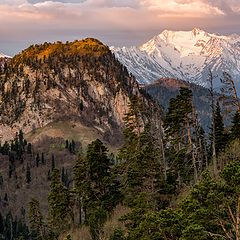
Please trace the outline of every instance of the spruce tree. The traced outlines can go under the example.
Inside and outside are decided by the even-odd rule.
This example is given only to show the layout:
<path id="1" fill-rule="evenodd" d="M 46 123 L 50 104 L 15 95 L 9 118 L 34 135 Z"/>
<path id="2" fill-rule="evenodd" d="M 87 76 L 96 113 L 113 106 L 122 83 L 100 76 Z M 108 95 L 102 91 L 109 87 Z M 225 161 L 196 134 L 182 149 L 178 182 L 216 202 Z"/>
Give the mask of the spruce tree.
<path id="1" fill-rule="evenodd" d="M 42 165 L 45 165 L 45 160 L 44 153 L 42 151 L 41 157 L 41 161 Z"/>
<path id="2" fill-rule="evenodd" d="M 198 178 L 198 172 L 196 154 L 197 156 L 196 143 L 196 134 L 197 130 L 196 121 L 196 117 L 193 105 L 192 96 L 192 91 L 187 88 L 180 87 L 179 93 L 176 97 L 171 99 L 169 103 L 169 107 L 164 119 L 164 127 L 167 139 L 170 145 L 169 148 L 169 155 L 170 157 L 169 164 L 173 166 L 174 174 L 178 176 L 178 185 L 180 186 L 183 181 L 190 181 L 193 175 L 195 183 Z"/>
<path id="3" fill-rule="evenodd" d="M 73 219 L 72 214 L 70 194 L 67 188 L 62 185 L 60 178 L 60 172 L 58 169 L 54 169 L 52 173 L 51 182 L 51 186 L 50 184 L 51 189 L 48 197 L 49 207 L 49 223 L 53 232 L 57 235 L 62 231 L 67 229 L 70 225 Z"/>
<path id="4" fill-rule="evenodd" d="M 75 147 L 76 149 L 76 145 L 74 140 L 72 140 L 71 145 L 71 149 L 72 147 L 71 153 L 75 154 L 76 150 Z"/>
<path id="5" fill-rule="evenodd" d="M 36 160 L 36 167 L 39 167 L 40 159 L 39 153 L 37 153 Z"/>
<path id="6" fill-rule="evenodd" d="M 131 160 L 127 160 L 122 166 L 127 170 L 124 174 L 124 188 L 125 196 L 129 204 L 135 199 L 137 195 L 143 192 L 147 193 L 150 197 L 157 197 L 158 193 L 162 178 L 162 174 L 163 174 L 161 165 L 159 161 L 160 155 L 160 150 L 156 147 L 155 140 L 152 135 L 150 131 L 150 127 L 148 124 L 138 138 L 138 142 L 139 148 L 135 153 L 135 157 Z"/>
<path id="7" fill-rule="evenodd" d="M 0 236 L 3 235 L 4 231 L 4 219 L 1 213 L 0 214 Z M 0 237 L 0 239 L 1 239 L 1 238 Z"/>
<path id="8" fill-rule="evenodd" d="M 30 183 L 32 179 L 31 175 L 31 171 L 29 165 L 27 165 L 26 176 L 26 183 L 30 184 L 28 183 Z"/>
<path id="9" fill-rule="evenodd" d="M 89 172 L 90 180 L 94 182 L 99 189 L 99 190 L 104 191 L 104 181 L 103 181 L 105 177 L 109 176 L 110 166 L 110 161 L 107 155 L 108 150 L 99 139 L 97 139 L 88 146 L 87 153 L 86 157 L 89 165 Z"/>
<path id="10" fill-rule="evenodd" d="M 76 194 L 76 198 L 77 206 L 79 210 L 78 217 L 79 217 L 78 221 L 79 225 L 83 223 L 86 217 L 86 208 L 87 202 L 88 202 L 91 195 L 91 191 L 90 182 L 88 176 L 88 166 L 85 158 L 81 156 L 80 155 L 74 167 L 74 190 Z"/>
<path id="11" fill-rule="evenodd" d="M 68 149 L 69 147 L 69 141 L 67 139 L 65 142 L 65 148 Z"/>
<path id="12" fill-rule="evenodd" d="M 103 224 L 107 218 L 108 215 L 113 209 L 116 205 L 121 199 L 121 196 L 119 186 L 119 182 L 116 177 L 113 173 L 113 168 L 107 154 L 108 150 L 101 141 L 98 139 L 88 145 L 86 157 L 81 156 L 78 160 L 74 168 L 74 188 L 76 195 L 76 200 L 79 210 L 79 222 L 80 224 L 85 222 L 90 228 L 91 235 L 94 240 L 99 239 Z"/>
<path id="13" fill-rule="evenodd" d="M 31 143 L 28 143 L 27 148 L 27 152 L 28 154 L 32 154 L 32 147 Z"/>
<path id="14" fill-rule="evenodd" d="M 5 222 L 4 233 L 5 237 L 9 240 L 13 240 L 14 239 L 13 224 L 13 217 L 11 211 L 9 211 L 6 216 L 5 218 Z"/>
<path id="15" fill-rule="evenodd" d="M 215 135 L 216 151 L 217 157 L 219 154 L 224 148 L 226 144 L 226 137 L 224 133 L 224 125 L 223 118 L 221 113 L 221 109 L 218 101 L 216 107 L 216 108 L 214 116 L 215 128 Z"/>
<path id="16" fill-rule="evenodd" d="M 18 135 L 19 143 L 21 147 L 24 147 L 24 139 L 23 132 L 24 131 L 20 130 Z"/>
<path id="17" fill-rule="evenodd" d="M 31 233 L 32 238 L 40 240 L 41 239 L 43 239 L 44 235 L 44 226 L 43 217 L 40 211 L 39 201 L 35 200 L 37 199 L 32 199 L 29 203 L 29 218 Z"/>
<path id="18" fill-rule="evenodd" d="M 51 163 L 51 170 L 53 171 L 55 168 L 55 159 L 54 154 L 52 154 Z"/>
<path id="19" fill-rule="evenodd" d="M 230 136 L 232 140 L 237 139 L 239 139 L 240 137 L 240 112 L 238 111 L 237 110 L 233 118 L 232 122 L 232 126 L 230 132 Z"/>
<path id="20" fill-rule="evenodd" d="M 4 196 L 4 201 L 7 202 L 8 202 L 8 194 L 6 192 Z"/>

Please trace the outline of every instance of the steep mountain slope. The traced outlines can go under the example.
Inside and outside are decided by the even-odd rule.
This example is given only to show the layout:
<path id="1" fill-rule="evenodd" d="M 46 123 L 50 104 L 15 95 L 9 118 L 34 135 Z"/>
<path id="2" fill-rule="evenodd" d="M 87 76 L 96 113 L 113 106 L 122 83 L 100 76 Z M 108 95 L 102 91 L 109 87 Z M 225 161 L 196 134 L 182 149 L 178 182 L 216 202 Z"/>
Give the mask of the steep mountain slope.
<path id="1" fill-rule="evenodd" d="M 3 140 L 12 138 L 19 129 L 23 129 L 26 133 L 36 129 L 41 128 L 53 122 L 62 121 L 72 121 L 87 127 L 94 129 L 103 135 L 103 139 L 110 141 L 120 141 L 124 116 L 128 109 L 129 100 L 132 95 L 136 95 L 144 101 L 147 106 L 154 104 L 140 93 L 137 82 L 134 77 L 129 75 L 127 70 L 115 57 L 108 48 L 96 39 L 87 39 L 64 44 L 60 42 L 52 44 L 48 43 L 32 46 L 13 58 L 0 76 L 0 134 Z"/>
<path id="2" fill-rule="evenodd" d="M 140 83 L 150 83 L 161 77 L 172 77 L 186 80 L 203 86 L 207 86 L 206 77 L 209 68 L 216 74 L 221 75 L 222 71 L 226 71 L 233 75 L 236 78 L 240 76 L 240 35 L 232 35 L 226 36 L 208 33 L 202 30 L 196 28 L 191 31 L 170 31 L 166 30 L 139 47 L 124 48 L 118 48 L 112 47 L 111 49 L 120 61 L 127 66 L 129 71 L 134 74 Z"/>

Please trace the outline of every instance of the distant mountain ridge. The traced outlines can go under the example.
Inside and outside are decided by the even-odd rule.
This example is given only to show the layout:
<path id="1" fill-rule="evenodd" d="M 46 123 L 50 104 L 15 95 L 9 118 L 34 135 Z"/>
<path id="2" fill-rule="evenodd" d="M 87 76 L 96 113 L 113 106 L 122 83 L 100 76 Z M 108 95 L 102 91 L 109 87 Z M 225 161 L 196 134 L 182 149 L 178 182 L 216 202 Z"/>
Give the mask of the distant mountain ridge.
<path id="1" fill-rule="evenodd" d="M 240 77 L 240 36 L 235 34 L 227 36 L 209 33 L 195 27 L 192 31 L 172 31 L 166 30 L 154 37 L 146 43 L 138 47 L 124 47 L 120 48 L 116 47 L 111 47 L 112 52 L 115 53 L 116 57 L 120 60 L 137 79 L 140 83 L 149 84 L 162 77 L 168 77 L 172 78 L 183 79 L 197 84 L 203 86 L 207 86 L 206 76 L 209 69 L 211 69 L 215 75 L 221 76 L 222 71 L 226 71 L 236 78 Z"/>
<path id="2" fill-rule="evenodd" d="M 153 83 L 142 87 L 153 99 L 163 106 L 164 111 L 167 111 L 169 104 L 170 99 L 175 97 L 179 94 L 179 90 L 181 87 L 188 88 L 192 90 L 193 98 L 193 102 L 197 112 L 201 125 L 207 133 L 210 131 L 209 127 L 211 124 L 211 114 L 210 97 L 208 89 L 198 85 L 181 80 L 176 79 L 172 78 L 161 78 Z"/>

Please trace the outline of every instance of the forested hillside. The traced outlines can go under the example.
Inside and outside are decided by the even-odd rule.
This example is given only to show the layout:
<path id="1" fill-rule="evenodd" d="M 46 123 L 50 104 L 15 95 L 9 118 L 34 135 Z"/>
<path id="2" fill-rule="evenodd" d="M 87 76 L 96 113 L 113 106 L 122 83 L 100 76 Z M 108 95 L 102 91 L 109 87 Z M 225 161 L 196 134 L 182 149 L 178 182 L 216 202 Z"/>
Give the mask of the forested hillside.
<path id="1" fill-rule="evenodd" d="M 17 124 L 20 129 L 12 140 L 2 142 L 0 148 L 0 210 L 0 239 L 51 240 L 55 239 L 112 240 L 207 240 L 240 239 L 240 195 L 239 191 L 240 175 L 240 105 L 234 81 L 226 72 L 222 82 L 225 93 L 224 99 L 215 94 L 213 76 L 209 71 L 209 101 L 206 100 L 210 122 L 210 134 L 205 134 L 198 116 L 192 90 L 186 86 L 180 86 L 178 93 L 170 99 L 164 113 L 161 108 L 144 90 L 139 88 L 135 80 L 109 51 L 109 49 L 96 40 L 89 39 L 82 42 L 45 44 L 30 47 L 14 58 L 1 74 L 1 121 L 5 134 L 7 128 Z M 64 136 L 58 137 L 45 136 L 36 140 L 32 137 L 39 131 L 50 131 L 49 125 L 45 121 L 46 116 L 56 128 L 64 128 L 62 122 L 73 118 L 89 129 L 110 129 L 111 138 L 96 138 L 88 144 Z M 38 125 L 30 133 L 26 116 L 36 116 L 40 118 L 44 126 Z M 224 125 L 223 112 L 227 109 L 231 123 L 228 127 Z M 118 150 L 113 151 L 109 150 L 116 141 L 120 142 Z M 49 109 L 51 115 L 47 116 L 45 109 Z M 118 93 L 124 100 L 119 102 Z M 32 125 L 34 118 L 29 120 Z M 75 131 L 72 127 L 68 131 Z M 74 91 L 74 95 L 68 96 Z"/>
<path id="2" fill-rule="evenodd" d="M 0 197 L 1 223 L 1 233 L 4 239 L 30 238 L 29 232 L 30 220 L 28 214 L 28 206 L 32 198 L 37 199 L 40 203 L 40 207 L 45 220 L 48 221 L 48 194 L 50 190 L 51 176 L 55 168 L 60 169 L 61 180 L 69 190 L 73 185 L 73 168 L 80 153 L 87 151 L 87 145 L 99 137 L 114 153 L 123 142 L 124 115 L 129 112 L 129 105 L 131 101 L 139 101 L 141 105 L 141 111 L 138 115 L 138 132 L 142 131 L 144 125 L 151 122 L 156 124 L 158 130 L 162 122 L 160 116 L 161 108 L 139 89 L 138 84 L 133 76 L 129 75 L 125 67 L 117 61 L 107 46 L 95 39 L 86 39 L 84 40 L 64 43 L 58 42 L 31 46 L 12 58 L 4 62 L 0 69 L 0 165 L 1 187 Z M 116 159 L 109 151 L 109 158 Z"/>

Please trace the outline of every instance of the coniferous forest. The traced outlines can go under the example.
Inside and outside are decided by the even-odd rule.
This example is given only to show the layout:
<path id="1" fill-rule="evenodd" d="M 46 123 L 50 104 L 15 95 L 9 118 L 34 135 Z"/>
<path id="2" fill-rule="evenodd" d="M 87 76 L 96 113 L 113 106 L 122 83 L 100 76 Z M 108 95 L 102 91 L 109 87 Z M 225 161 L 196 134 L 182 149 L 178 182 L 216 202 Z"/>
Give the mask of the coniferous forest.
<path id="1" fill-rule="evenodd" d="M 150 109 L 146 109 L 146 99 L 155 100 L 142 88 L 137 94 L 129 93 L 128 111 L 124 115 L 123 139 L 119 148 L 112 152 L 110 144 L 97 138 L 86 146 L 72 139 L 65 139 L 49 145 L 54 151 L 47 151 L 27 139 L 27 134 L 20 130 L 12 141 L 6 141 L 0 145 L 0 161 L 7 173 L 2 175 L 2 168 L 0 172 L 1 208 L 6 210 L 0 214 L 0 240 L 53 240 L 58 239 L 131 240 L 211 240 L 240 239 L 240 104 L 234 80 L 229 74 L 224 72 L 221 82 L 223 90 L 221 94 L 215 92 L 213 74 L 209 72 L 209 87 L 207 91 L 211 124 L 202 127 L 193 100 L 193 93 L 189 88 L 181 87 L 175 97 L 171 98 L 165 111 L 160 111 L 161 107 L 157 103 Z M 19 207 L 19 213 L 12 212 L 9 203 L 15 201 L 10 190 L 6 188 L 8 181 L 13 183 L 15 192 L 25 189 L 24 195 L 33 186 L 39 188 L 39 194 Z M 34 185 L 43 181 L 49 188 L 46 204 L 42 199 L 40 189 L 46 185 Z M 84 57 L 92 61 L 84 64 L 95 64 L 97 72 L 101 73 L 101 64 L 97 65 L 97 59 Z M 29 59 L 25 54 L 37 50 L 33 47 L 23 55 L 25 65 Z M 107 49 L 101 47 L 99 51 L 103 54 L 109 54 Z M 52 61 L 54 70 L 57 66 L 58 57 Z M 70 165 L 62 165 L 58 162 L 66 159 Z M 31 57 L 31 64 L 38 62 L 34 57 L 35 52 Z M 119 64 L 122 74 L 128 71 Z M 50 44 L 45 44 L 46 49 L 53 51 Z M 130 87 L 124 81 L 125 93 Z M 14 59 L 15 63 L 22 60 L 21 56 Z M 69 74 L 73 76 L 73 70 L 69 67 Z M 109 73 L 105 78 L 109 79 L 113 73 Z M 36 96 L 41 97 L 39 88 Z M 231 123 L 225 121 L 226 118 L 231 119 Z M 112 63 L 106 71 L 113 68 Z M 54 88 L 54 81 L 49 88 Z M 11 96 L 14 92 L 7 91 Z M 106 56 L 100 58 L 109 60 Z M 77 75 L 81 75 L 80 68 Z M 122 82 L 127 79 L 122 77 Z M 66 47 L 59 43 L 62 48 Z M 32 67 L 36 70 L 37 66 Z"/>
<path id="2" fill-rule="evenodd" d="M 67 139 L 65 147 L 78 156 L 72 173 L 73 179 L 72 184 L 68 184 L 67 176 L 54 166 L 54 157 L 52 160 L 50 172 L 50 191 L 48 197 L 49 212 L 47 216 L 43 216 L 38 199 L 33 199 L 28 203 L 27 216 L 27 223 L 20 219 L 15 218 L 10 211 L 5 217 L 0 214 L 0 227 L 1 239 L 57 239 L 61 234 L 65 235 L 65 239 L 72 239 L 70 229 L 88 227 L 92 240 L 103 239 L 105 224 L 113 214 L 115 209 L 121 207 L 127 212 L 118 219 L 120 223 L 118 228 L 112 230 L 111 240 L 132 239 L 239 239 L 240 211 L 240 153 L 239 149 L 240 123 L 240 117 L 238 109 L 232 118 L 231 128 L 225 129 L 219 102 L 214 103 L 211 132 L 208 140 L 201 126 L 199 125 L 192 101 L 192 95 L 190 90 L 182 87 L 176 97 L 171 99 L 163 122 L 164 138 L 156 138 L 150 125 L 141 126 L 138 117 L 142 105 L 136 97 L 132 99 L 129 113 L 125 117 L 124 143 L 117 154 L 111 156 L 106 146 L 98 139 L 89 144 L 85 152 L 80 148 L 76 150 L 74 146 L 74 140 L 70 145 Z M 11 143 L 5 142 L 0 149 L 1 155 L 9 157 L 9 178 L 13 177 L 16 164 L 20 164 L 26 156 L 31 155 L 31 145 L 24 138 L 21 130 Z M 36 168 L 40 164 L 44 164 L 44 153 L 36 155 Z M 31 185 L 31 169 L 28 165 L 25 175 L 26 183 Z M 0 185 L 5 185 L 2 177 Z M 7 196 L 2 201 L 8 202 Z"/>

